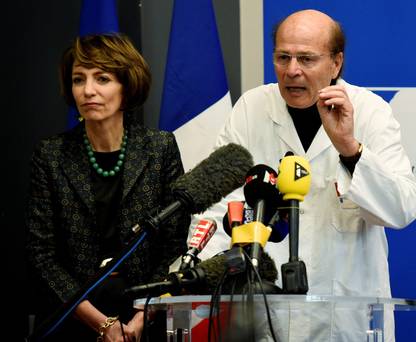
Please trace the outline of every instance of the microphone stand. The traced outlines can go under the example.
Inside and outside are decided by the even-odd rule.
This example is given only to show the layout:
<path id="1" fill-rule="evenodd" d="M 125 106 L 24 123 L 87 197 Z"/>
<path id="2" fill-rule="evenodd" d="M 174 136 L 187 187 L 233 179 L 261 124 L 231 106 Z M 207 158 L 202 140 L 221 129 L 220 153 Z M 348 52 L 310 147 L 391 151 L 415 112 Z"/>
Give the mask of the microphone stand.
<path id="1" fill-rule="evenodd" d="M 306 294 L 308 290 L 308 285 L 306 267 L 305 263 L 301 260 L 299 260 L 298 252 L 299 236 L 299 201 L 292 198 L 289 202 L 290 211 L 289 209 L 289 262 L 284 264 L 281 266 L 283 289 L 283 293 L 296 294 Z"/>
<path id="2" fill-rule="evenodd" d="M 299 235 L 299 201 L 304 201 L 304 196 L 308 193 L 311 183 L 310 167 L 309 163 L 305 158 L 298 156 L 294 156 L 292 152 L 288 152 L 281 161 L 279 167 L 279 173 L 277 179 L 277 184 L 280 191 L 283 195 L 283 200 L 288 201 L 289 207 L 289 262 L 281 266 L 283 289 L 285 293 L 298 294 L 306 294 L 308 290 L 307 276 L 305 263 L 299 259 L 298 253 Z"/>

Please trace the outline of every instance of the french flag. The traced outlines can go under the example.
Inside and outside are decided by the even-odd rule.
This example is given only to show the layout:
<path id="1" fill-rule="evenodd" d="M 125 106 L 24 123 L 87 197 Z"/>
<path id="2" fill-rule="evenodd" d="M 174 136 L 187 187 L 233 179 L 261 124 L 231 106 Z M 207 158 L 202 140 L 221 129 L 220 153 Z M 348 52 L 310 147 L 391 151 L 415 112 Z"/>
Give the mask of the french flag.
<path id="1" fill-rule="evenodd" d="M 232 107 L 226 76 L 213 5 L 211 0 L 188 1 L 184 0 L 175 0 L 173 12 L 161 107 L 159 129 L 174 132 L 180 149 L 185 171 L 189 170 L 211 153 L 218 133 Z"/>

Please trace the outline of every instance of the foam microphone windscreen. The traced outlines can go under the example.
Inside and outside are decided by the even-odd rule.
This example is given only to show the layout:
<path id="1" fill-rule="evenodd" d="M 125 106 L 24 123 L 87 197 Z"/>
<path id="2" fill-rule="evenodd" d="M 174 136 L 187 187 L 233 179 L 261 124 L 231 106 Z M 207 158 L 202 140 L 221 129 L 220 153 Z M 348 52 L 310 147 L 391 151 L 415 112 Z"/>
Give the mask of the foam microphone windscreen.
<path id="1" fill-rule="evenodd" d="M 193 213 L 201 213 L 230 193 L 244 184 L 247 171 L 253 166 L 253 159 L 250 153 L 242 146 L 234 143 L 230 143 L 221 147 L 210 154 L 210 156 L 202 161 L 190 171 L 178 178 L 172 185 L 172 191 L 174 195 L 186 204 L 189 210 Z"/>
<path id="2" fill-rule="evenodd" d="M 267 252 L 263 251 L 263 252 L 260 259 L 259 266 L 259 273 L 262 279 L 269 281 L 273 283 L 278 279 L 278 272 L 275 263 L 271 257 Z"/>
<path id="3" fill-rule="evenodd" d="M 215 290 L 223 275 L 228 266 L 228 260 L 227 253 L 224 253 L 199 263 L 196 268 L 202 272 L 200 277 L 202 282 L 196 292 L 189 291 L 193 294 L 212 294 Z M 265 280 L 273 283 L 277 280 L 278 272 L 274 262 L 270 255 L 265 252 L 263 252 L 260 259 L 258 270 L 262 280 Z"/>
<path id="4" fill-rule="evenodd" d="M 196 268 L 201 271 L 203 281 L 199 288 L 197 289 L 195 294 L 211 294 L 215 292 L 216 287 L 223 275 L 227 267 L 226 262 L 226 255 L 222 254 L 209 259 L 199 263 Z"/>

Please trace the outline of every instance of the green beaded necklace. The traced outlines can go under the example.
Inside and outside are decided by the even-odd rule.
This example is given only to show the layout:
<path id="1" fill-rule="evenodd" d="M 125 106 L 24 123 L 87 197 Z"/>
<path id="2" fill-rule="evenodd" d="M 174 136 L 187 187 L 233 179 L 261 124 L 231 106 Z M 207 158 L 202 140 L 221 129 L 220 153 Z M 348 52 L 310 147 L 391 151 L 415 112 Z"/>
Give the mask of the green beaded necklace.
<path id="1" fill-rule="evenodd" d="M 124 162 L 125 154 L 127 143 L 127 131 L 125 128 L 123 135 L 120 150 L 116 164 L 112 169 L 107 171 L 102 169 L 97 162 L 96 158 L 95 158 L 93 149 L 85 132 L 83 136 L 84 138 L 84 142 L 91 165 L 95 169 L 98 174 L 104 176 L 102 177 L 114 176 L 120 171 L 122 166 Z"/>

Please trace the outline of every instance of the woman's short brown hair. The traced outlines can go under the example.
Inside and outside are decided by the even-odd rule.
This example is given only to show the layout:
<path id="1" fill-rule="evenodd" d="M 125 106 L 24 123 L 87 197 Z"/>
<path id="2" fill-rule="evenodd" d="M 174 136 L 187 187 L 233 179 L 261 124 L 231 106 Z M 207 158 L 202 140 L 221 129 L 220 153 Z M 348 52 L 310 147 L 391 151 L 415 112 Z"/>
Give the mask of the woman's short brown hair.
<path id="1" fill-rule="evenodd" d="M 70 105 L 75 105 L 75 101 L 72 92 L 72 69 L 75 62 L 86 68 L 92 68 L 96 67 L 103 70 L 114 74 L 119 82 L 123 85 L 123 95 L 122 110 L 130 111 L 138 107 L 144 103 L 148 96 L 151 82 L 151 74 L 148 64 L 134 46 L 131 41 L 126 35 L 116 33 L 110 34 L 90 35 L 76 38 L 71 46 L 63 53 L 60 68 L 60 74 L 61 92 L 66 101 Z"/>

